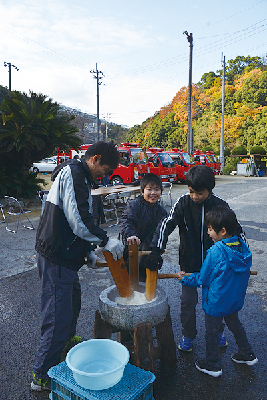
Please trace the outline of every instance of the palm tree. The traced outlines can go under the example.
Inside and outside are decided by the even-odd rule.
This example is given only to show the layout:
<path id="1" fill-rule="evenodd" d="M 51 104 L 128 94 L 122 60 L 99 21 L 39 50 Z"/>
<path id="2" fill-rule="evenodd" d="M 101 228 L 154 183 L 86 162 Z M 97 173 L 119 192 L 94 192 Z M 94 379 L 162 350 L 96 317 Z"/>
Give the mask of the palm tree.
<path id="1" fill-rule="evenodd" d="M 28 181 L 29 175 L 29 169 L 34 161 L 37 161 L 52 154 L 52 153 L 57 146 L 64 149 L 75 148 L 81 144 L 80 139 L 75 134 L 78 130 L 70 123 L 75 117 L 61 113 L 59 104 L 47 98 L 47 96 L 30 92 L 30 96 L 24 93 L 13 90 L 4 100 L 0 107 L 0 155 L 5 154 L 4 160 L 13 160 L 13 165 L 11 169 L 16 171 L 17 177 L 21 176 L 22 180 Z"/>

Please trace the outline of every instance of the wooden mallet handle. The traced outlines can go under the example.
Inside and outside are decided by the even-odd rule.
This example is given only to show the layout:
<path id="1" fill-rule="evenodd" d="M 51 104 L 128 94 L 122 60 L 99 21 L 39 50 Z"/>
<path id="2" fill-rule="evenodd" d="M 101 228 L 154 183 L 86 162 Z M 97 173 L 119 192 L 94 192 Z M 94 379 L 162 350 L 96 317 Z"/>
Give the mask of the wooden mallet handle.
<path id="1" fill-rule="evenodd" d="M 173 278 L 177 278 L 179 277 L 178 273 L 174 273 L 170 274 L 158 274 L 158 279 L 164 279 Z M 257 275 L 257 271 L 250 271 L 250 275 Z M 184 276 L 188 276 L 192 275 L 192 273 L 185 273 Z"/>

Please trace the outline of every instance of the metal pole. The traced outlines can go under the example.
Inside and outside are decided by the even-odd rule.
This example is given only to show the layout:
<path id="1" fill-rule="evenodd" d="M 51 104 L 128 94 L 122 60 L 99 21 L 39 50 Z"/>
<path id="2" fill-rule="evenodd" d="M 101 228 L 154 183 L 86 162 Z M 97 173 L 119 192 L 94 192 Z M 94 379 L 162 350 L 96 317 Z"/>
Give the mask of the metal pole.
<path id="1" fill-rule="evenodd" d="M 222 90 L 222 114 L 221 131 L 220 150 L 220 155 L 221 171 L 223 170 L 224 166 L 224 108 L 225 90 L 225 55 L 223 58 L 223 52 L 222 54 L 222 59 L 223 71 Z"/>
<path id="2" fill-rule="evenodd" d="M 107 112 L 106 123 L 106 135 L 105 139 L 107 142 L 108 134 L 107 135 L 108 128 L 108 120 L 107 122 L 108 117 L 108 113 Z"/>
<path id="3" fill-rule="evenodd" d="M 190 32 L 190 36 L 186 30 L 183 34 L 186 34 L 188 42 L 189 42 L 190 46 L 189 68 L 189 75 L 188 96 L 188 124 L 187 145 L 187 150 L 189 154 L 192 154 L 194 149 L 193 145 L 194 141 L 192 127 L 192 66 L 193 46 L 193 36 Z"/>
<path id="4" fill-rule="evenodd" d="M 11 90 L 11 68 L 14 67 L 18 72 L 19 70 L 15 65 L 11 65 L 11 63 L 8 63 L 4 61 L 4 66 L 7 67 L 8 67 L 9 79 L 9 93 Z"/>
<path id="5" fill-rule="evenodd" d="M 11 63 L 8 63 L 8 67 L 9 77 L 9 93 L 11 90 Z"/>
<path id="6" fill-rule="evenodd" d="M 192 128 L 191 142 L 191 153 L 189 154 L 192 154 L 194 150 L 194 132 Z"/>
<path id="7" fill-rule="evenodd" d="M 96 69 L 97 79 L 96 77 L 97 81 L 97 138 L 98 142 L 100 140 L 99 129 L 100 122 L 99 119 L 99 72 L 97 68 L 97 62 L 96 64 Z"/>
<path id="8" fill-rule="evenodd" d="M 96 71 L 92 70 L 90 72 L 97 75 L 94 75 L 94 77 L 97 81 L 97 139 L 99 142 L 100 138 L 100 127 L 99 110 L 99 84 L 100 86 L 102 82 L 100 81 L 104 76 L 102 72 L 103 71 L 98 71 L 97 66 L 97 62 L 96 65 Z"/>

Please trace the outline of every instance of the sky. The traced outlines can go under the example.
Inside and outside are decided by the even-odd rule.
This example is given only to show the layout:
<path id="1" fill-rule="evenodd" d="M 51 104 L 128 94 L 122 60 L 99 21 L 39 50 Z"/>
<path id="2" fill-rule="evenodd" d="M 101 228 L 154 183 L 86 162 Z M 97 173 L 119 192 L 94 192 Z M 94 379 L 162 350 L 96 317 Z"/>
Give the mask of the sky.
<path id="1" fill-rule="evenodd" d="M 29 90 L 44 94 L 61 104 L 94 115 L 97 111 L 97 86 L 93 71 L 102 71 L 99 89 L 100 118 L 129 127 L 140 124 L 172 100 L 179 89 L 189 84 L 189 43 L 185 31 L 193 34 L 193 52 L 192 79 L 193 83 L 198 83 L 204 73 L 221 69 L 222 52 L 226 61 L 239 56 L 267 56 L 267 0 L 227 0 L 219 2 L 193 0 L 189 1 L 173 0 L 93 0 L 47 0 L 41 3 L 34 0 L 0 0 L 0 14 L 1 18 L 0 33 L 0 85 L 8 87 L 8 68 L 4 66 L 4 62 L 14 64 L 19 70 L 12 68 L 11 77 L 11 89 L 29 93 Z"/>

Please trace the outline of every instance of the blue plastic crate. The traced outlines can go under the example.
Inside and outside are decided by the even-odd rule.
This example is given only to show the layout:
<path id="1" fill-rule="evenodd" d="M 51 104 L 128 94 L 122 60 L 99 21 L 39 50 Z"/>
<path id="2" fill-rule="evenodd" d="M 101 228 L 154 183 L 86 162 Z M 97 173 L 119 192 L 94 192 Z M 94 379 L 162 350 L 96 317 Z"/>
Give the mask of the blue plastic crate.
<path id="1" fill-rule="evenodd" d="M 123 376 L 119 383 L 108 389 L 97 391 L 86 389 L 77 384 L 73 376 L 72 372 L 68 367 L 65 361 L 52 368 L 48 371 L 48 374 L 51 378 L 51 392 L 49 398 L 52 400 L 130 400 L 153 400 L 153 384 L 155 377 L 153 373 L 143 370 L 128 363 L 125 368 Z"/>

